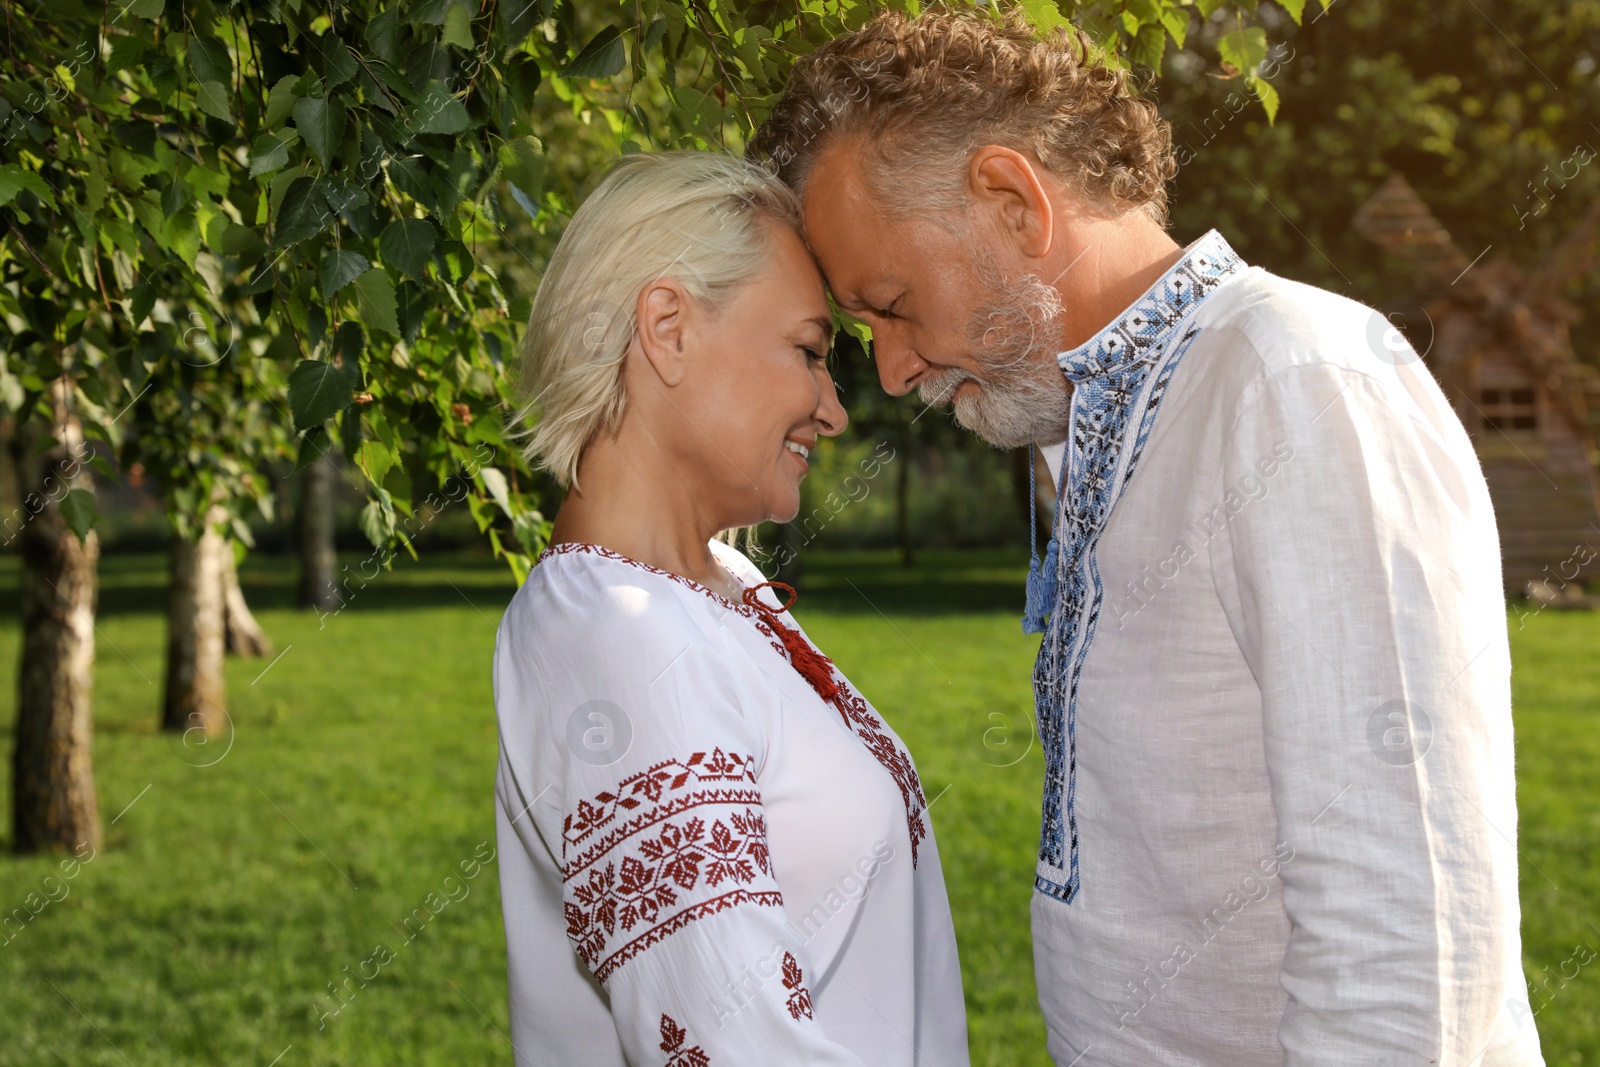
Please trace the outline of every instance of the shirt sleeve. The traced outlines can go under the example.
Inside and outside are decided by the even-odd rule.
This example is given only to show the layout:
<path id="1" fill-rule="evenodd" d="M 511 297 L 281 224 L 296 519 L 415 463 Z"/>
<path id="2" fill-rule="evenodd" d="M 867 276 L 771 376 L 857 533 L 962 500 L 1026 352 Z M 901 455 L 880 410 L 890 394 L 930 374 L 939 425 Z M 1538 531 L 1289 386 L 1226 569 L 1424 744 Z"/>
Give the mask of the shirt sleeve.
<path id="1" fill-rule="evenodd" d="M 857 1057 L 829 1039 L 815 1017 L 803 944 L 791 931 L 772 869 L 758 771 L 765 745 L 749 693 L 711 645 L 693 644 L 659 667 L 648 650 L 634 649 L 633 683 L 619 701 L 597 702 L 592 729 L 617 732 L 597 739 L 627 751 L 616 763 L 588 756 L 580 733 L 568 764 L 562 857 L 563 901 L 569 941 L 608 994 L 615 1026 L 629 1064 L 680 1067 L 751 1063 L 863 1067 Z"/>
<path id="2" fill-rule="evenodd" d="M 1292 927 L 1279 978 L 1289 1000 L 1278 1032 L 1288 1064 L 1471 1063 L 1489 1047 L 1506 998 L 1521 998 L 1508 649 L 1495 526 L 1486 487 L 1464 433 L 1447 406 L 1420 364 L 1375 373 L 1316 363 L 1279 369 L 1246 395 L 1224 443 L 1225 485 L 1242 497 L 1217 568 L 1218 591 L 1261 693 L 1265 753 L 1278 825 L 1284 905 Z"/>

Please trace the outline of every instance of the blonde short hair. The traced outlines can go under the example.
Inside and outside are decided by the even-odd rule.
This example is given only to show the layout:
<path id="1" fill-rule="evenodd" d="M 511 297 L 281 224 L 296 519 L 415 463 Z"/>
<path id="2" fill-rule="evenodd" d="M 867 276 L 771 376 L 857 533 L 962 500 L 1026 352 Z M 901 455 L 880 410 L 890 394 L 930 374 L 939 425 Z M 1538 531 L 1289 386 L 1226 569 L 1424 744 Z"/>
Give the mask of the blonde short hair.
<path id="1" fill-rule="evenodd" d="M 797 197 L 764 166 L 717 152 L 676 151 L 627 155 L 606 175 L 571 219 L 539 284 L 521 351 L 523 405 L 515 423 L 532 423 L 523 452 L 529 462 L 547 469 L 563 487 L 576 487 L 580 456 L 597 434 L 617 430 L 627 403 L 623 377 L 624 358 L 636 330 L 636 301 L 646 284 L 668 275 L 680 282 L 694 299 L 715 313 L 740 286 L 755 277 L 770 260 L 768 224 L 780 224 L 798 233 L 801 214 Z"/>
<path id="2" fill-rule="evenodd" d="M 1001 12 L 929 10 L 916 17 L 885 9 L 858 29 L 830 40 L 797 62 L 785 92 L 750 144 L 749 156 L 769 161 L 789 185 L 801 193 L 819 154 L 843 139 L 862 149 L 862 165 L 880 204 L 893 215 L 944 214 L 965 208 L 966 162 L 981 145 L 997 144 L 1030 153 L 1098 211 L 1113 217 L 1136 208 L 1165 225 L 1168 181 L 1177 173 L 1169 125 L 1123 70 L 1105 62 L 1082 31 L 1060 27 L 1040 39 L 1019 4 Z"/>

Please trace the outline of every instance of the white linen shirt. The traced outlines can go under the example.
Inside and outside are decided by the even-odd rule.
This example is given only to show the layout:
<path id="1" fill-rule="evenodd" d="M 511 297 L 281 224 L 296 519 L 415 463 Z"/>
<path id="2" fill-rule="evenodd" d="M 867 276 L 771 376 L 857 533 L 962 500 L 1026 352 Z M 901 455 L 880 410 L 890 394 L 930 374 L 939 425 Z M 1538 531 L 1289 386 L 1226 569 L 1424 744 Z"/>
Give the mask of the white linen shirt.
<path id="1" fill-rule="evenodd" d="M 546 550 L 510 604 L 497 631 L 494 684 L 501 750 L 496 785 L 500 872 L 508 957 L 511 1034 L 517 1067 L 727 1067 L 748 1064 L 800 1067 L 967 1067 L 966 1025 L 955 937 L 925 798 L 912 761 L 896 735 L 835 669 L 842 695 L 827 704 L 793 666 L 770 622 L 751 606 L 594 545 L 566 543 Z M 713 541 L 716 558 L 748 588 L 765 580 L 742 553 Z M 777 607 L 771 588 L 759 598 Z"/>
<path id="2" fill-rule="evenodd" d="M 1518 1067 L 1542 1063 L 1521 969 L 1509 655 L 1494 513 L 1471 442 L 1427 369 L 1375 310 L 1244 264 L 1213 230 L 1121 317 L 1058 361 L 1074 387 L 1072 435 L 1044 453 L 1055 474 L 1068 461 L 1057 520 L 1058 594 L 1035 678 L 1047 765 L 1044 828 L 1032 907 L 1036 980 L 1057 1065 L 1416 1065 Z"/>

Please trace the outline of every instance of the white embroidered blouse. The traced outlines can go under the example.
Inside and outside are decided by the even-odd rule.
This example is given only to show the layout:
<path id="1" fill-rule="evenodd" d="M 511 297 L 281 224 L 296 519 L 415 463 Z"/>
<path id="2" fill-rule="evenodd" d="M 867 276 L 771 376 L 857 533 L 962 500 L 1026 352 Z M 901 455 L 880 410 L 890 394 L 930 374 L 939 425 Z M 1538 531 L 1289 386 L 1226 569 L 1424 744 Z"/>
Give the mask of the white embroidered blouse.
<path id="1" fill-rule="evenodd" d="M 502 751 L 497 774 L 497 820 L 515 1063 L 569 1067 L 768 1065 L 927 1067 L 968 1064 L 966 1025 L 955 939 L 927 804 L 911 758 L 893 731 L 835 669 L 827 702 L 791 663 L 779 626 L 801 632 L 768 587 L 756 593 L 767 612 L 595 545 L 566 543 L 547 550 L 507 609 L 497 633 L 493 680 Z M 749 589 L 765 580 L 742 553 L 714 541 L 716 558 Z"/>

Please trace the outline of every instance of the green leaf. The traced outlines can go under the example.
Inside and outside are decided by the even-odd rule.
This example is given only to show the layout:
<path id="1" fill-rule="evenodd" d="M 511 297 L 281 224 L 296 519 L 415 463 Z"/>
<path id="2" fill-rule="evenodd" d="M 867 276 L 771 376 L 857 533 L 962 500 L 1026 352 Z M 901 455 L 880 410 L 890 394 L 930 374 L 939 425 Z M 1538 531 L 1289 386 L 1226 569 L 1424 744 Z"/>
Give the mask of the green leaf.
<path id="1" fill-rule="evenodd" d="M 257 226 L 278 220 L 282 204 L 295 180 L 305 175 L 308 169 L 304 164 L 299 164 L 271 176 L 269 180 L 269 195 L 267 205 L 268 210 L 264 215 L 258 210 Z"/>
<path id="2" fill-rule="evenodd" d="M 434 81 L 428 83 L 420 101 L 409 111 L 409 124 L 414 133 L 456 134 L 465 131 L 470 124 L 470 118 L 464 105 L 452 95 L 442 82 Z"/>
<path id="3" fill-rule="evenodd" d="M 345 106 L 339 98 L 301 98 L 294 103 L 292 110 L 296 125 L 309 150 L 319 163 L 326 169 L 338 147 L 344 128 L 346 116 Z"/>
<path id="4" fill-rule="evenodd" d="M 81 544 L 85 542 L 87 534 L 92 528 L 96 515 L 96 497 L 91 491 L 75 488 L 70 490 L 63 496 L 58 505 L 63 519 L 67 525 L 78 538 Z"/>
<path id="5" fill-rule="evenodd" d="M 360 391 L 366 388 L 361 372 L 359 361 L 366 344 L 365 335 L 360 323 L 348 319 L 339 325 L 333 343 L 333 349 L 340 359 L 342 368 L 351 379 L 353 390 Z"/>
<path id="6" fill-rule="evenodd" d="M 422 157 L 390 157 L 386 169 L 389 178 L 394 187 L 430 209 L 434 203 L 435 197 Z"/>
<path id="7" fill-rule="evenodd" d="M 200 250 L 201 238 L 195 212 L 190 209 L 168 216 L 161 232 L 158 236 L 159 243 L 177 255 L 192 270 L 195 266 L 196 258 Z"/>
<path id="8" fill-rule="evenodd" d="M 340 420 L 340 444 L 347 457 L 358 453 L 362 439 L 362 429 L 361 406 L 352 403 L 344 412 Z"/>
<path id="9" fill-rule="evenodd" d="M 363 34 L 363 38 L 377 56 L 389 65 L 397 65 L 401 62 L 400 43 L 400 5 L 393 5 L 369 21 Z"/>
<path id="10" fill-rule="evenodd" d="M 32 192 L 54 210 L 56 205 L 46 182 L 38 174 L 13 164 L 0 166 L 0 207 L 10 203 L 20 191 L 25 189 Z"/>
<path id="11" fill-rule="evenodd" d="M 399 284 L 396 289 L 397 317 L 400 327 L 399 334 L 409 344 L 414 343 L 423 323 L 427 308 L 422 288 L 413 282 L 406 281 Z M 523 315 L 519 321 L 527 322 L 527 315 Z"/>
<path id="12" fill-rule="evenodd" d="M 413 25 L 441 25 L 446 21 L 450 9 L 460 4 L 463 0 L 420 0 L 410 6 L 408 18 Z"/>
<path id="13" fill-rule="evenodd" d="M 456 3 L 450 7 L 444 20 L 441 38 L 443 43 L 471 51 L 475 46 L 471 30 L 471 11 L 465 6 Z"/>
<path id="14" fill-rule="evenodd" d="M 375 484 L 381 485 L 389 469 L 395 463 L 395 453 L 379 440 L 367 440 L 362 443 L 355 458 L 358 464 L 367 474 L 370 480 Z"/>
<path id="15" fill-rule="evenodd" d="M 1239 73 L 1252 74 L 1266 57 L 1268 49 L 1266 31 L 1261 27 L 1251 27 L 1222 36 L 1218 44 L 1219 53 L 1223 61 Z"/>
<path id="16" fill-rule="evenodd" d="M 360 514 L 359 523 L 364 533 L 375 547 L 382 547 L 392 538 L 395 528 L 395 519 L 389 493 L 380 487 L 375 489 L 378 498 L 369 500 Z"/>
<path id="17" fill-rule="evenodd" d="M 326 175 L 318 180 L 318 189 L 333 210 L 341 214 L 350 211 L 359 209 L 370 203 L 370 198 L 363 188 L 338 175 Z"/>
<path id="18" fill-rule="evenodd" d="M 164 214 L 171 216 L 180 211 L 192 201 L 192 197 L 184 181 L 180 179 L 175 179 L 168 182 L 161 195 L 161 206 Z"/>
<path id="19" fill-rule="evenodd" d="M 352 284 L 355 292 L 358 312 L 362 323 L 369 329 L 380 329 L 391 333 L 398 332 L 394 283 L 385 270 L 379 266 L 356 278 Z"/>
<path id="20" fill-rule="evenodd" d="M 131 0 L 122 9 L 123 13 L 151 20 L 159 19 L 164 10 L 164 0 Z"/>
<path id="21" fill-rule="evenodd" d="M 402 464 L 396 463 L 388 469 L 380 483 L 391 495 L 396 506 L 408 514 L 412 514 L 412 481 Z M 412 551 L 413 558 L 417 558 L 413 549 Z"/>
<path id="22" fill-rule="evenodd" d="M 365 257 L 356 252 L 344 250 L 330 250 L 323 255 L 320 268 L 323 299 L 328 299 L 369 269 L 370 265 Z"/>
<path id="23" fill-rule="evenodd" d="M 327 90 L 331 90 L 354 77 L 360 68 L 355 56 L 334 32 L 327 32 L 320 38 L 309 38 L 308 43 L 310 52 L 320 61 L 318 65 Z"/>
<path id="24" fill-rule="evenodd" d="M 298 473 L 332 450 L 333 442 L 325 427 L 318 424 L 301 438 L 294 472 Z"/>
<path id="25" fill-rule="evenodd" d="M 189 169 L 184 176 L 185 181 L 195 190 L 207 193 L 218 198 L 226 198 L 231 190 L 231 176 L 225 171 L 214 170 L 201 166 L 197 166 Z"/>
<path id="26" fill-rule="evenodd" d="M 1279 95 L 1273 86 L 1265 80 L 1251 73 L 1246 78 L 1246 83 L 1256 94 L 1268 116 L 1269 123 L 1273 123 L 1279 107 Z"/>
<path id="27" fill-rule="evenodd" d="M 531 200 L 537 201 L 541 194 L 546 162 L 543 147 L 538 137 L 526 136 L 507 141 L 499 150 L 498 155 L 505 177 Z"/>
<path id="28" fill-rule="evenodd" d="M 545 8 L 545 0 L 501 0 L 497 8 L 506 45 L 513 46 L 519 45 L 548 14 Z"/>
<path id="29" fill-rule="evenodd" d="M 1179 49 L 1184 47 L 1189 24 L 1188 10 L 1173 8 L 1162 10 L 1160 21 L 1170 35 Z"/>
<path id="30" fill-rule="evenodd" d="M 1161 5 L 1154 0 L 1124 0 L 1126 11 L 1134 15 L 1140 25 L 1147 25 L 1159 22 L 1161 11 Z"/>
<path id="31" fill-rule="evenodd" d="M 136 36 L 120 35 L 111 38 L 110 53 L 107 62 L 107 73 L 115 73 L 124 69 L 141 67 L 153 46 L 150 42 Z"/>
<path id="32" fill-rule="evenodd" d="M 1197 0 L 1195 5 L 1203 20 L 1208 18 L 1224 5 L 1225 0 Z"/>
<path id="33" fill-rule="evenodd" d="M 535 93 L 542 81 L 542 72 L 538 61 L 532 56 L 523 53 L 514 57 L 509 66 L 507 76 L 507 83 L 516 106 L 524 110 L 531 108 Z"/>
<path id="34" fill-rule="evenodd" d="M 280 79 L 269 93 L 265 120 L 265 126 L 274 127 L 281 125 L 290 114 L 299 95 L 296 88 L 300 80 L 300 76 L 290 75 Z"/>
<path id="35" fill-rule="evenodd" d="M 280 248 L 306 240 L 320 233 L 332 216 L 321 197 L 317 194 L 315 181 L 306 175 L 295 179 L 286 192 L 274 228 L 273 247 Z"/>
<path id="36" fill-rule="evenodd" d="M 275 133 L 266 134 L 256 140 L 250 151 L 249 176 L 253 178 L 263 174 L 271 173 L 287 165 L 289 160 L 289 148 L 300 136 L 298 131 L 292 128 L 288 128 Z"/>
<path id="37" fill-rule="evenodd" d="M 409 277 L 424 281 L 426 265 L 436 243 L 436 231 L 430 223 L 421 219 L 400 219 L 389 224 L 379 237 L 379 250 L 384 262 L 395 267 Z"/>
<path id="38" fill-rule="evenodd" d="M 267 247 L 254 228 L 227 220 L 213 247 L 225 255 L 238 257 L 242 262 L 253 263 L 261 258 Z M 217 217 L 226 220 L 226 215 Z"/>
<path id="39" fill-rule="evenodd" d="M 626 53 L 620 31 L 615 27 L 607 27 L 595 35 L 584 48 L 561 69 L 561 76 L 569 78 L 608 78 L 622 71 L 626 63 Z"/>
<path id="40" fill-rule="evenodd" d="M 479 472 L 482 483 L 494 501 L 508 517 L 514 518 L 509 495 L 509 488 L 505 475 L 495 467 L 483 467 Z"/>
<path id="41" fill-rule="evenodd" d="M 191 71 L 198 82 L 231 83 L 233 76 L 233 63 L 225 45 L 215 38 L 192 35 L 188 38 L 187 53 Z"/>
<path id="42" fill-rule="evenodd" d="M 667 26 L 667 18 L 658 16 L 649 26 L 646 32 L 641 48 L 643 52 L 647 53 L 658 45 L 664 37 Z"/>
<path id="43" fill-rule="evenodd" d="M 142 282 L 135 287 L 130 295 L 130 320 L 136 329 L 147 319 L 154 305 L 155 295 L 153 287 L 147 282 Z"/>
<path id="44" fill-rule="evenodd" d="M 349 377 L 340 369 L 327 362 L 303 359 L 289 376 L 289 401 L 294 429 L 301 430 L 321 425 L 349 404 L 353 392 Z"/>
<path id="45" fill-rule="evenodd" d="M 1301 23 L 1306 0 L 1277 0 L 1289 13 L 1297 25 Z"/>
<path id="46" fill-rule="evenodd" d="M 1142 25 L 1128 52 L 1129 60 L 1159 73 L 1161 66 L 1167 39 L 1166 29 L 1160 24 Z"/>
<path id="47" fill-rule="evenodd" d="M 17 376 L 0 368 L 0 403 L 14 414 L 19 411 L 28 400 L 27 390 Z"/>
<path id="48" fill-rule="evenodd" d="M 1061 14 L 1055 0 L 1022 0 L 1021 6 L 1027 14 L 1028 18 L 1040 31 L 1048 33 L 1061 26 L 1071 26 L 1071 21 Z"/>
<path id="49" fill-rule="evenodd" d="M 196 86 L 195 95 L 197 104 L 204 113 L 225 122 L 232 122 L 231 104 L 228 87 L 223 83 L 215 81 L 202 81 Z"/>

